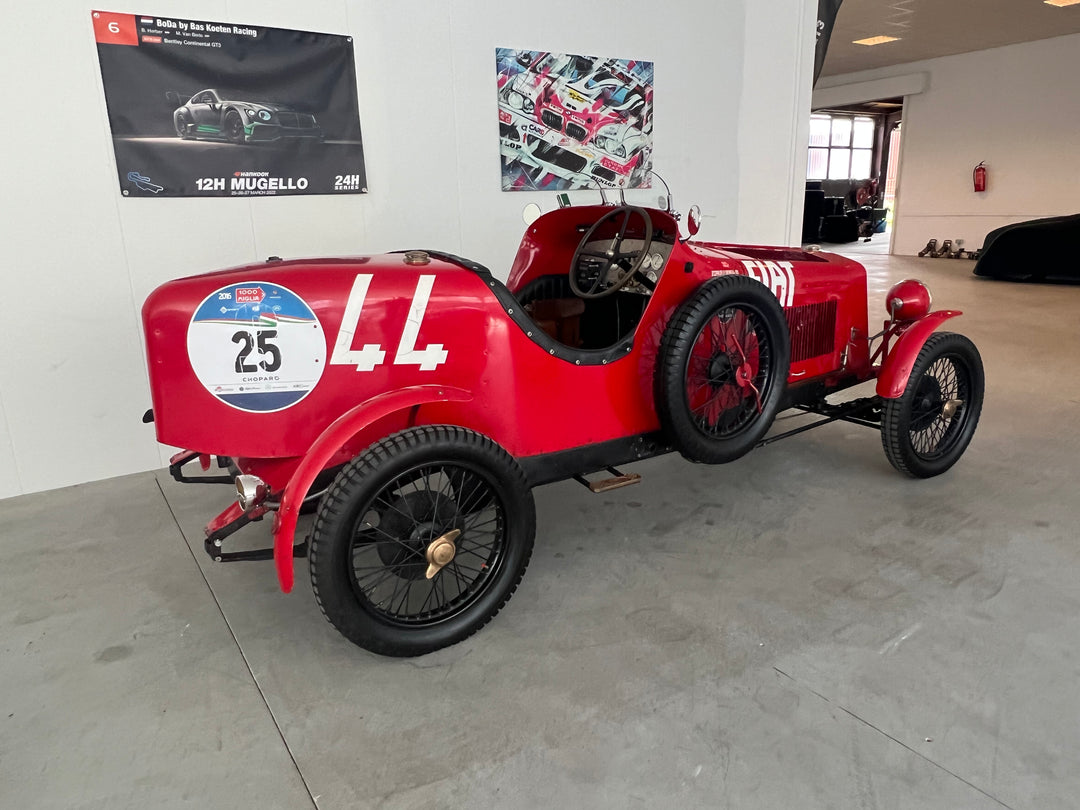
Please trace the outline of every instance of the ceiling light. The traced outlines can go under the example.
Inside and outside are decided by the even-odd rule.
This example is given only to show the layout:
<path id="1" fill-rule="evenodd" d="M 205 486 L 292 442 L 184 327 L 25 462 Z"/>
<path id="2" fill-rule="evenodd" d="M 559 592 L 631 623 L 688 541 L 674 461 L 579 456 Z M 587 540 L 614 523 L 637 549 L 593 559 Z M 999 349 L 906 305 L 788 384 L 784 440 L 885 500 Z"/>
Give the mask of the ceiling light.
<path id="1" fill-rule="evenodd" d="M 899 40 L 900 38 L 890 36 L 880 35 L 874 37 L 853 41 L 853 44 L 872 46 L 882 44 Z M 1071 0 L 1071 2 L 1080 2 L 1080 0 Z"/>
<path id="2" fill-rule="evenodd" d="M 1057 7 L 1062 7 L 1074 5 L 1080 2 L 1080 0 L 1044 0 L 1044 3 Z"/>

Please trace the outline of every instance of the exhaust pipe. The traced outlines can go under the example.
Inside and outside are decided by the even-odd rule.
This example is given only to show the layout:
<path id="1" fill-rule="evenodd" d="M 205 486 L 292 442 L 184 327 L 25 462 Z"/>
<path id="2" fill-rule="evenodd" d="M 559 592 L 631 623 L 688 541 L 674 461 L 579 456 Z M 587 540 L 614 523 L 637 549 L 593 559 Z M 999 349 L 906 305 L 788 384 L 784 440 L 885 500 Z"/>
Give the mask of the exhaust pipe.
<path id="1" fill-rule="evenodd" d="M 269 486 L 257 476 L 243 474 L 236 477 L 235 481 L 238 504 L 244 512 L 248 512 L 265 501 L 270 492 Z"/>

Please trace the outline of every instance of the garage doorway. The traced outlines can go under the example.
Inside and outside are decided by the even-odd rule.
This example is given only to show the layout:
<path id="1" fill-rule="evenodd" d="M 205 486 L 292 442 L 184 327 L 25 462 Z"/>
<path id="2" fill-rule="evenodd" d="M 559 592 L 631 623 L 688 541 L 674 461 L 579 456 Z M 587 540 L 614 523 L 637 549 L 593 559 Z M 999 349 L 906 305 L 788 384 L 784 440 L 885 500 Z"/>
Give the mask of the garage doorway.
<path id="1" fill-rule="evenodd" d="M 904 99 L 898 97 L 816 109 L 811 114 L 803 230 L 803 243 L 818 243 L 838 252 L 889 254 L 891 249 L 892 226 L 896 210 L 899 180 L 901 131 Z"/>

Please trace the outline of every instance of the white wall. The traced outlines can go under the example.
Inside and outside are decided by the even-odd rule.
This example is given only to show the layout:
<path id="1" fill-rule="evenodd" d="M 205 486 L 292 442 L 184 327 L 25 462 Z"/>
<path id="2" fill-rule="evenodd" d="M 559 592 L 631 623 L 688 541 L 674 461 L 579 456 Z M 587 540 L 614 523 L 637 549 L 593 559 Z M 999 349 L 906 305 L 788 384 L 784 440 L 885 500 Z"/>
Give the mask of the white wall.
<path id="1" fill-rule="evenodd" d="M 500 192 L 493 51 L 498 45 L 655 60 L 655 165 L 671 185 L 680 209 L 699 202 L 704 214 L 703 238 L 782 242 L 798 234 L 791 213 L 800 202 L 805 152 L 790 145 L 804 142 L 812 61 L 813 0 L 775 0 L 766 13 L 755 1 L 680 0 L 661 7 L 647 0 L 581 3 L 576 0 L 548 0 L 542 6 L 485 0 L 391 3 L 380 0 L 190 0 L 162 0 L 151 6 L 104 3 L 105 10 L 227 21 L 348 34 L 354 38 L 369 195 L 240 199 L 124 199 L 119 193 L 90 18 L 92 6 L 69 0 L 19 4 L 5 13 L 9 36 L 0 55 L 0 74 L 19 103 L 4 105 L 5 192 L 0 213 L 5 342 L 0 355 L 0 497 L 159 467 L 168 453 L 139 418 L 149 404 L 139 319 L 141 303 L 153 288 L 168 279 L 276 255 L 352 254 L 431 245 L 479 260 L 504 279 L 522 231 L 521 210 L 528 201 L 554 208 L 554 195 Z M 175 242 L 180 232 L 204 234 L 201 242 Z M 654 201 L 658 192 L 634 192 L 635 202 Z"/>
<path id="2" fill-rule="evenodd" d="M 803 4 L 801 25 L 786 24 L 776 4 L 749 1 L 746 12 L 743 90 L 738 116 L 739 130 L 738 142 L 740 174 L 737 227 L 733 237 L 737 242 L 767 244 L 799 244 L 801 237 L 809 128 L 809 115 L 815 40 L 804 36 L 806 30 L 816 30 L 817 2 Z"/>
<path id="3" fill-rule="evenodd" d="M 892 252 L 912 256 L 931 239 L 962 238 L 970 249 L 980 247 L 987 232 L 1003 225 L 1038 217 L 1080 213 L 1080 95 L 1076 92 L 1075 77 L 1080 74 L 1080 34 L 896 66 L 892 68 L 823 78 L 817 90 L 892 76 L 925 72 L 930 76 L 925 92 L 906 97 L 899 195 Z M 972 169 L 984 160 L 990 172 L 987 192 L 973 192 Z"/>

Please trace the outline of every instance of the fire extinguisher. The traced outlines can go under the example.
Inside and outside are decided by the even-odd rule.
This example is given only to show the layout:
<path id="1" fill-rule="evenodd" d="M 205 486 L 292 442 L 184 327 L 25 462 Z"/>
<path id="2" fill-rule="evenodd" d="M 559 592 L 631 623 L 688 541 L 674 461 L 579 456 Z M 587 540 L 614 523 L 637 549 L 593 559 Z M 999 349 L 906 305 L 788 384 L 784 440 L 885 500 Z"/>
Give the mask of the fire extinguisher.
<path id="1" fill-rule="evenodd" d="M 987 185 L 987 170 L 983 162 L 980 162 L 975 168 L 973 172 L 973 176 L 974 192 L 985 192 Z"/>

